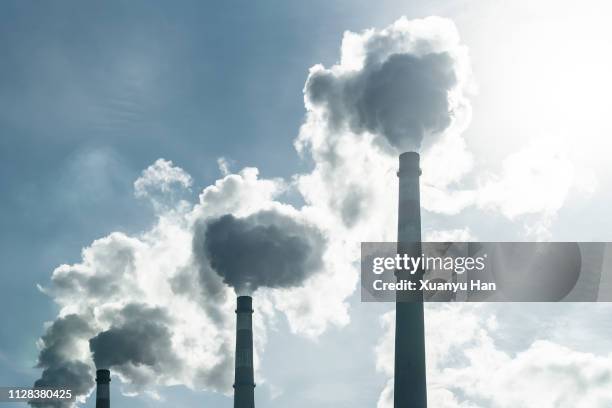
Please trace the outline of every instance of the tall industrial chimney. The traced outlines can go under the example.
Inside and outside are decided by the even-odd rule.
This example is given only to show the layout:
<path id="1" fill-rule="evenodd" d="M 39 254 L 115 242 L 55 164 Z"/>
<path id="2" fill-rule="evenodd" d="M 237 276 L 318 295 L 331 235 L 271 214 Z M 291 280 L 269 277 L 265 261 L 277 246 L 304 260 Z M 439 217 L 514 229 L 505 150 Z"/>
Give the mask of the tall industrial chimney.
<path id="1" fill-rule="evenodd" d="M 254 408 L 254 391 L 255 385 L 254 381 L 253 358 L 253 349 L 252 316 L 253 312 L 252 305 L 252 298 L 249 296 L 239 296 L 237 299 L 237 307 L 236 312 L 237 316 L 236 337 L 235 372 L 234 393 L 234 408 Z"/>
<path id="2" fill-rule="evenodd" d="M 110 371 L 107 369 L 98 369 L 96 372 L 96 381 L 97 385 L 96 396 L 96 408 L 110 408 L 110 393 L 109 384 L 111 380 L 110 377 Z"/>
<path id="3" fill-rule="evenodd" d="M 394 391 L 394 408 L 427 408 L 425 349 L 423 296 L 421 291 L 398 292 L 396 300 L 395 364 Z M 421 173 L 419 163 L 419 154 L 415 152 L 405 152 L 399 156 L 399 170 L 397 174 L 399 179 L 398 238 L 398 253 L 417 257 L 421 255 L 421 233 L 419 177 Z M 413 275 L 397 274 L 397 279 L 418 280 L 422 277 L 422 270 Z"/>

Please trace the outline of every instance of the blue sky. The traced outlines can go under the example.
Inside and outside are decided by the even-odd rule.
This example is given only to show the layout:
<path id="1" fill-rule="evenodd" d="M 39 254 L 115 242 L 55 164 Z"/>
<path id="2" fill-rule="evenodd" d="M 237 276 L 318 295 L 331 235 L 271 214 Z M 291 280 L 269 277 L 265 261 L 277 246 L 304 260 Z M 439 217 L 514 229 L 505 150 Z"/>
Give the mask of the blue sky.
<path id="1" fill-rule="evenodd" d="M 452 1 L 406 1 L 322 1 L 300 2 L 173 2 L 115 1 L 106 3 L 5 1 L 0 7 L 0 255 L 2 259 L 0 297 L 0 385 L 28 385 L 38 378 L 36 342 L 60 309 L 36 284 L 49 285 L 51 273 L 59 264 L 80 262 L 82 248 L 114 231 L 136 234 L 153 226 L 157 218 L 150 204 L 134 197 L 133 183 L 158 157 L 170 160 L 194 178 L 189 200 L 196 203 L 199 192 L 222 176 L 216 159 L 226 157 L 233 172 L 248 166 L 258 167 L 262 178 L 285 177 L 312 170 L 312 159 L 298 157 L 293 144 L 305 119 L 303 86 L 313 65 L 331 66 L 339 61 L 343 32 L 386 27 L 403 15 L 410 19 L 436 15 L 452 19 L 469 51 L 473 77 L 470 87 L 471 121 L 463 134 L 477 174 L 498 174 L 489 180 L 471 176 L 443 183 L 443 188 L 471 190 L 481 183 L 492 186 L 455 214 L 430 208 L 423 214 L 426 233 L 460 232 L 483 240 L 534 239 L 533 225 L 545 230 L 545 240 L 609 240 L 612 223 L 607 214 L 610 195 L 607 156 L 610 146 L 605 93 L 612 88 L 603 71 L 612 64 L 600 47 L 608 33 L 598 17 L 608 6 L 595 0 L 578 7 L 568 2 L 531 6 L 527 3 Z M 357 294 L 348 299 L 350 323 L 325 330 L 316 341 L 292 334 L 287 322 L 279 318 L 276 329 L 269 332 L 260 370 L 267 383 L 257 389 L 257 406 L 280 407 L 299 399 L 303 405 L 375 406 L 389 376 L 377 366 L 374 350 L 385 331 L 378 318 L 391 309 L 389 305 L 360 304 Z M 500 179 L 511 186 L 526 176 L 511 165 L 550 147 L 536 143 L 532 154 L 530 142 L 552 139 L 555 146 L 563 139 L 576 183 L 558 186 L 558 201 L 535 198 L 518 203 L 498 194 Z M 162 389 L 163 400 L 121 396 L 117 382 L 113 382 L 113 406 L 231 406 L 231 399 L 211 391 L 195 391 L 179 386 Z M 574 351 L 604 355 L 608 342 L 599 330 L 605 312 L 597 309 L 588 328 L 596 342 L 587 337 L 569 340 Z M 502 339 L 507 351 L 544 336 L 535 321 L 527 333 L 508 340 L 511 328 L 491 336 Z M 542 320 L 561 313 L 541 306 Z M 501 162 L 510 155 L 527 151 L 505 167 Z M 594 49 L 570 43 L 576 37 Z M 536 196 L 537 187 L 518 192 Z M 299 203 L 301 198 L 289 195 L 289 202 Z M 507 312 L 512 317 L 521 316 L 521 310 Z M 573 57 L 567 62 L 564 49 Z"/>

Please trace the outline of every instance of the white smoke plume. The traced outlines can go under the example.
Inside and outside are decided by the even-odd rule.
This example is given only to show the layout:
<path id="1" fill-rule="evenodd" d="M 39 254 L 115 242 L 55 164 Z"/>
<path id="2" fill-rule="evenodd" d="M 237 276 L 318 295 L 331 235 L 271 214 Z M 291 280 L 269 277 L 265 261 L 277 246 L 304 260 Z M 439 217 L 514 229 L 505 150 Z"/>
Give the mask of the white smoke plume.
<path id="1" fill-rule="evenodd" d="M 321 270 L 323 265 L 322 256 L 326 244 L 324 235 L 316 228 L 274 211 L 262 211 L 243 218 L 237 218 L 230 214 L 214 219 L 205 224 L 200 224 L 196 229 L 194 239 L 203 243 L 203 248 L 196 247 L 195 251 L 204 251 L 211 266 L 222 278 L 224 282 L 235 288 L 238 293 L 253 293 L 258 287 L 279 288 L 295 287 L 301 285 L 308 276 Z"/>
<path id="2" fill-rule="evenodd" d="M 410 21 L 403 18 L 384 30 L 369 30 L 360 34 L 346 32 L 342 47 L 342 55 L 340 63 L 328 69 L 319 65 L 312 68 L 304 89 L 306 103 L 309 113 L 322 116 L 332 131 L 336 133 L 345 128 L 356 134 L 368 133 L 383 136 L 389 144 L 401 152 L 410 149 L 419 149 L 424 136 L 441 133 L 450 125 L 456 115 L 466 108 L 463 96 L 467 55 L 466 48 L 459 44 L 459 36 L 453 24 L 448 20 L 437 18 Z"/>
<path id="3" fill-rule="evenodd" d="M 69 314 L 56 320 L 49 326 L 39 342 L 41 349 L 37 367 L 43 369 L 41 377 L 34 383 L 36 387 L 69 387 L 77 394 L 82 395 L 88 393 L 93 384 L 93 371 L 86 352 L 83 348 L 84 341 L 95 333 L 86 321 L 77 315 Z M 71 403 L 57 400 L 47 404 L 40 402 L 32 402 L 31 405 L 37 407 L 50 406 L 56 408 L 63 408 L 71 405 Z"/>
<path id="4" fill-rule="evenodd" d="M 301 154 L 311 156 L 316 164 L 314 170 L 297 178 L 298 186 L 309 204 L 336 215 L 361 240 L 392 240 L 397 202 L 395 176 L 398 153 L 407 150 L 428 150 L 439 141 L 460 140 L 454 143 L 463 146 L 459 134 L 469 123 L 471 109 L 466 96 L 470 83 L 470 70 L 467 48 L 461 44 L 455 25 L 450 20 L 434 17 L 421 20 L 409 20 L 402 18 L 383 30 L 367 30 L 361 33 L 346 32 L 342 42 L 340 63 L 328 68 L 318 65 L 312 68 L 304 89 L 304 95 L 307 117 L 296 142 L 296 147 Z M 466 164 L 456 160 L 446 165 L 446 174 L 463 174 Z"/>

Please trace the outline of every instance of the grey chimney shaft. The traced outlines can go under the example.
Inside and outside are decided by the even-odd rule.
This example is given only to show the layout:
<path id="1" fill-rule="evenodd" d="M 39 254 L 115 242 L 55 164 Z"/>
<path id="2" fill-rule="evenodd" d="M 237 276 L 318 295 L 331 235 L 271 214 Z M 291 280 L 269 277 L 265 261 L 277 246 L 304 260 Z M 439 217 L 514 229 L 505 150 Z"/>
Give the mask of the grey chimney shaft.
<path id="1" fill-rule="evenodd" d="M 255 385 L 254 381 L 253 360 L 253 347 L 252 316 L 253 312 L 252 305 L 252 298 L 249 296 L 239 296 L 237 299 L 237 307 L 236 312 L 237 316 L 236 339 L 235 371 L 234 394 L 234 408 L 254 408 L 254 391 Z"/>
<path id="2" fill-rule="evenodd" d="M 394 408 L 426 408 L 427 404 L 423 296 L 422 292 L 412 292 L 406 293 L 398 292 L 396 304 L 395 357 L 394 394 Z M 419 154 L 415 152 L 407 152 L 400 155 L 398 176 L 399 180 L 398 237 L 398 253 L 417 257 L 421 255 L 421 231 L 419 178 L 421 173 L 419 165 Z M 405 276 L 398 273 L 397 279 L 419 280 L 422 276 L 422 272 Z"/>
<path id="3" fill-rule="evenodd" d="M 96 371 L 96 381 L 97 385 L 96 396 L 96 408 L 110 408 L 110 389 L 109 384 L 111 380 L 110 377 L 110 371 L 107 369 L 100 369 Z"/>

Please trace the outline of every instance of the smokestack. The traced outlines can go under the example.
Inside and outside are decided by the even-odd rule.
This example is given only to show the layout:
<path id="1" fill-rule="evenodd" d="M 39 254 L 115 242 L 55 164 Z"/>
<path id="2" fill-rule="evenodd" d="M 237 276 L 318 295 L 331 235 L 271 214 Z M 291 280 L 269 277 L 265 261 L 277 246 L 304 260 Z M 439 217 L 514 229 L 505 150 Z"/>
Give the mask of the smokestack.
<path id="1" fill-rule="evenodd" d="M 395 364 L 394 389 L 394 408 L 427 408 L 425 350 L 423 295 L 421 291 L 411 292 L 398 292 L 396 300 Z M 399 179 L 398 238 L 398 253 L 417 257 L 421 255 L 421 231 L 419 178 L 421 173 L 419 165 L 419 154 L 415 152 L 405 152 L 399 156 L 399 170 L 397 174 Z M 422 270 L 412 275 L 397 274 L 397 279 L 420 280 L 422 276 Z"/>
<path id="2" fill-rule="evenodd" d="M 234 408 L 254 408 L 254 391 L 255 385 L 254 381 L 253 360 L 253 349 L 252 316 L 253 312 L 252 305 L 252 298 L 249 296 L 239 296 L 237 299 L 237 307 L 236 312 L 237 316 L 236 337 L 235 372 L 234 393 Z"/>
<path id="3" fill-rule="evenodd" d="M 107 369 L 98 369 L 96 372 L 96 381 L 97 385 L 96 396 L 96 408 L 110 408 L 110 391 L 109 384 L 111 380 L 110 377 L 110 371 Z"/>

